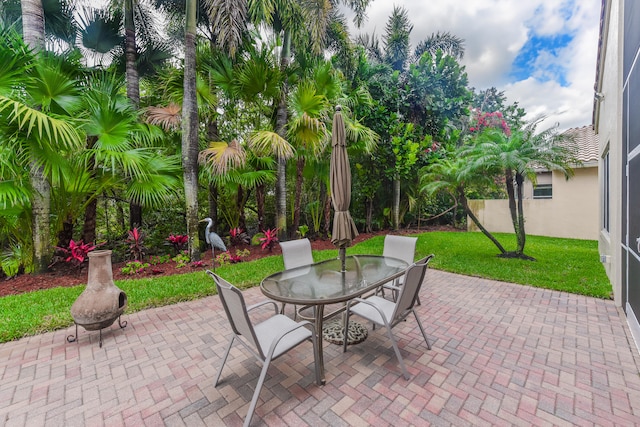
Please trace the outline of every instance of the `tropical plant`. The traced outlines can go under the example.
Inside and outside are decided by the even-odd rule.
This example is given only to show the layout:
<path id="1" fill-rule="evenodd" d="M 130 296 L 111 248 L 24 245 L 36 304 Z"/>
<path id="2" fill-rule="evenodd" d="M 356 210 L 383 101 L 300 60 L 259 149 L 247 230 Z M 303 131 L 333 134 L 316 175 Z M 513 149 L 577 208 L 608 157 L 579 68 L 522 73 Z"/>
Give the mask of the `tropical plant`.
<path id="1" fill-rule="evenodd" d="M 76 242 L 72 239 L 69 244 L 67 248 L 60 247 L 56 247 L 63 255 L 63 261 L 69 263 L 74 266 L 79 266 L 84 263 L 84 261 L 88 259 L 88 253 L 94 250 L 97 246 L 93 244 L 89 243 L 85 243 L 81 240 Z"/>
<path id="2" fill-rule="evenodd" d="M 456 149 L 458 150 L 440 153 L 444 156 L 434 159 L 431 163 L 420 170 L 420 191 L 427 193 L 431 195 L 441 192 L 445 192 L 453 198 L 454 202 L 453 209 L 460 204 L 466 214 L 476 225 L 492 242 L 499 250 L 502 255 L 506 251 L 500 242 L 482 225 L 469 206 L 466 193 L 469 186 L 485 186 L 490 184 L 491 178 L 481 173 L 467 169 L 466 166 L 468 160 L 461 155 L 461 149 Z"/>
<path id="3" fill-rule="evenodd" d="M 262 250 L 267 249 L 271 252 L 274 246 L 279 242 L 278 233 L 278 228 L 263 230 L 264 237 L 260 237 L 261 246 Z"/>
<path id="4" fill-rule="evenodd" d="M 126 241 L 129 245 L 129 252 L 134 261 L 141 261 L 146 253 L 146 248 L 144 245 L 145 234 L 136 227 L 132 230 L 128 230 L 128 236 Z"/>
<path id="5" fill-rule="evenodd" d="M 246 244 L 247 246 L 250 242 L 250 238 L 248 234 L 242 229 L 238 227 L 230 229 L 230 241 L 232 245 Z"/>
<path id="6" fill-rule="evenodd" d="M 185 244 L 186 246 L 188 242 L 188 235 L 176 235 L 170 234 L 170 235 L 167 239 L 167 240 L 173 247 L 176 252 L 177 253 L 181 252 L 184 248 Z"/>
<path id="7" fill-rule="evenodd" d="M 137 274 L 143 271 L 149 267 L 150 263 L 143 263 L 137 259 L 133 261 L 128 261 L 125 266 L 121 268 L 121 272 L 126 275 L 132 275 Z"/>
<path id="8" fill-rule="evenodd" d="M 23 173 L 10 179 L 4 186 L 9 196 L 28 195 L 29 205 L 24 206 L 32 218 L 33 260 L 36 271 L 45 271 L 49 265 L 52 250 L 50 221 L 51 215 L 51 177 L 63 174 L 66 154 L 76 152 L 82 145 L 81 125 L 78 119 L 81 115 L 80 93 L 71 72 L 76 69 L 67 57 L 59 57 L 45 53 L 36 56 L 11 30 L 0 33 L 3 41 L 0 45 L 0 145 L 4 151 L 13 153 L 18 166 L 15 171 L 28 171 L 28 180 Z M 28 24 L 24 21 L 25 41 L 38 42 L 27 36 Z"/>
<path id="9" fill-rule="evenodd" d="M 461 154 L 467 161 L 465 168 L 470 173 L 483 173 L 490 176 L 504 176 L 511 218 L 517 239 L 517 247 L 515 251 L 502 254 L 500 256 L 527 259 L 533 259 L 524 254 L 526 239 L 523 200 L 523 184 L 527 177 L 535 184 L 535 169 L 543 168 L 549 170 L 556 170 L 562 173 L 568 178 L 573 175 L 572 166 L 580 163 L 576 157 L 577 151 L 571 137 L 566 134 L 560 134 L 555 127 L 536 133 L 536 129 L 543 118 L 539 118 L 531 121 L 523 129 L 513 130 L 508 133 L 504 131 L 501 123 L 499 128 L 486 127 L 477 138 L 461 150 Z"/>
<path id="10" fill-rule="evenodd" d="M 182 268 L 186 266 L 187 266 L 191 259 L 190 259 L 187 251 L 182 251 L 184 252 L 179 253 L 171 259 L 176 263 L 176 268 Z"/>

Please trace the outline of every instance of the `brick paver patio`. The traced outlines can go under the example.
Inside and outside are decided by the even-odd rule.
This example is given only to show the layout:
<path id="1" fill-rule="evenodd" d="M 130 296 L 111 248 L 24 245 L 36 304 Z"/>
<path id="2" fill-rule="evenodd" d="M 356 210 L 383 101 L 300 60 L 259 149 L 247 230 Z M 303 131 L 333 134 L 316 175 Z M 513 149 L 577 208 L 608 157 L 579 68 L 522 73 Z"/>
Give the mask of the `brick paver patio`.
<path id="1" fill-rule="evenodd" d="M 326 386 L 320 387 L 314 383 L 312 350 L 308 343 L 272 363 L 252 424 L 304 426 L 505 425 L 582 425 L 640 425 L 640 382 L 637 353 L 624 319 L 613 302 L 429 270 L 422 290 L 419 311 L 434 348 L 429 352 L 413 319 L 394 329 L 412 379 L 403 380 L 387 335 L 378 330 L 369 332 L 369 339 L 343 353 L 337 345 L 325 344 Z M 212 386 L 228 337 L 228 325 L 217 296 L 204 299 L 122 316 L 130 324 L 122 331 L 115 325 L 105 331 L 103 348 L 98 348 L 98 333 L 80 330 L 78 343 L 65 342 L 72 328 L 0 345 L 0 426 L 196 426 L 241 425 L 261 368 L 240 346 L 234 346 L 218 389 Z M 244 292 L 248 304 L 263 299 L 258 287 Z"/>

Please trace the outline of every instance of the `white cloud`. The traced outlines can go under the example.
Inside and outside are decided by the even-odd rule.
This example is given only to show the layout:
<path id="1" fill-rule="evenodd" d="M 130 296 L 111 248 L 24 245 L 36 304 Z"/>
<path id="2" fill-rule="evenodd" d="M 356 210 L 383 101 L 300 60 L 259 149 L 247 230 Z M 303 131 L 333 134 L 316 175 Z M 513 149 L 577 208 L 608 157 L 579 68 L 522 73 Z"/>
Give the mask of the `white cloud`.
<path id="1" fill-rule="evenodd" d="M 420 41 L 437 31 L 448 32 L 465 39 L 466 53 L 462 63 L 466 68 L 471 86 L 482 89 L 494 86 L 504 91 L 510 102 L 518 101 L 526 110 L 530 117 L 541 114 L 550 117 L 545 123 L 559 122 L 562 129 L 590 124 L 593 101 L 593 84 L 595 80 L 595 65 L 597 50 L 597 38 L 601 0 L 530 0 L 526 1 L 502 0 L 471 1 L 465 0 L 449 0 L 437 2 L 419 2 L 407 0 L 395 0 L 391 2 L 378 0 L 372 2 L 367 10 L 368 19 L 363 30 L 353 30 L 354 34 L 375 32 L 379 37 L 383 35 L 386 22 L 395 5 L 405 7 L 414 26 L 411 41 L 413 48 Z M 573 40 L 566 47 L 559 49 L 555 57 L 545 53 L 536 60 L 528 78 L 515 82 L 510 74 L 513 61 L 530 36 L 535 35 L 546 37 L 567 33 L 573 35 Z M 556 74 L 548 71 L 561 70 L 566 82 L 563 87 L 557 79 Z M 545 81 L 543 77 L 556 79 Z"/>

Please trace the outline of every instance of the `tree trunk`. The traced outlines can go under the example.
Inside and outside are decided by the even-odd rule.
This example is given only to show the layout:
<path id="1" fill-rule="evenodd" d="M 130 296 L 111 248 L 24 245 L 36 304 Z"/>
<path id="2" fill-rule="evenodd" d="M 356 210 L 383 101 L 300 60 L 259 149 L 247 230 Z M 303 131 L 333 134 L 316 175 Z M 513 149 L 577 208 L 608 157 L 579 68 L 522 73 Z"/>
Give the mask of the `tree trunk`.
<path id="1" fill-rule="evenodd" d="M 264 228 L 264 221 L 265 199 L 265 184 L 260 184 L 256 186 L 256 201 L 258 225 L 258 231 L 262 231 Z"/>
<path id="2" fill-rule="evenodd" d="M 62 229 L 58 232 L 57 241 L 57 247 L 68 248 L 71 240 L 72 238 L 73 240 L 74 222 L 73 218 L 71 214 L 67 214 L 67 218 L 62 222 Z"/>
<path id="3" fill-rule="evenodd" d="M 517 172 L 515 176 L 516 180 L 517 202 L 517 210 L 518 226 L 516 230 L 517 242 L 517 253 L 524 254 L 524 249 L 526 241 L 525 226 L 525 222 L 523 206 L 523 185 L 524 179 L 523 175 Z"/>
<path id="4" fill-rule="evenodd" d="M 396 175 L 393 181 L 393 226 L 394 230 L 399 230 L 400 198 L 400 178 Z"/>
<path id="5" fill-rule="evenodd" d="M 126 73 L 127 96 L 134 106 L 136 110 L 139 108 L 140 101 L 139 82 L 139 77 L 136 66 L 137 58 L 137 53 L 136 38 L 134 20 L 134 0 L 125 0 L 125 43 Z"/>
<path id="6" fill-rule="evenodd" d="M 327 193 L 325 198 L 324 211 L 324 217 L 325 221 L 324 226 L 324 235 L 327 239 L 329 237 L 331 228 L 330 229 L 331 223 L 331 198 L 329 194 Z"/>
<path id="7" fill-rule="evenodd" d="M 246 199 L 244 189 L 241 185 L 238 185 L 238 189 L 236 197 L 236 207 L 238 211 L 238 227 L 243 230 L 246 230 L 246 218 L 245 209 Z M 248 193 L 247 196 L 248 198 Z"/>
<path id="8" fill-rule="evenodd" d="M 369 197 L 367 198 L 366 199 L 366 220 L 365 231 L 366 233 L 370 233 L 372 232 L 372 228 L 373 206 L 373 198 Z"/>
<path id="9" fill-rule="evenodd" d="M 45 32 L 44 13 L 41 0 L 21 0 L 21 5 L 23 32 L 23 37 L 26 44 L 37 52 L 44 51 L 45 47 Z"/>
<path id="10" fill-rule="evenodd" d="M 196 261 L 200 259 L 200 246 L 198 230 L 198 165 L 197 161 L 198 155 L 198 123 L 196 89 L 196 20 L 197 0 L 187 0 L 186 7 L 185 51 L 184 72 L 184 90 L 182 110 L 182 161 L 184 181 L 186 212 L 186 226 L 189 239 L 188 250 L 191 261 Z"/>
<path id="11" fill-rule="evenodd" d="M 278 162 L 276 182 L 276 226 L 279 231 L 279 237 L 284 239 L 286 235 L 286 226 L 287 222 L 286 213 L 286 160 L 278 157 Z M 287 107 L 288 85 L 285 78 L 282 86 L 281 95 L 277 110 L 276 125 L 276 131 L 282 138 L 286 138 L 286 128 L 288 117 Z M 285 75 L 289 64 L 290 48 L 290 31 L 285 31 L 280 67 Z"/>
<path id="12" fill-rule="evenodd" d="M 458 197 L 463 208 L 465 212 L 486 237 L 490 239 L 493 244 L 500 250 L 501 254 L 504 254 L 506 251 L 500 243 L 480 222 L 468 206 L 468 202 L 462 188 L 458 188 Z"/>
<path id="13" fill-rule="evenodd" d="M 90 243 L 95 241 L 96 237 L 97 210 L 98 201 L 95 197 L 86 205 L 85 211 L 85 215 L 83 229 L 83 235 L 82 239 L 84 243 Z"/>
<path id="14" fill-rule="evenodd" d="M 293 220 L 292 229 L 290 235 L 294 235 L 298 229 L 300 224 L 301 210 L 301 198 L 303 179 L 303 172 L 305 161 L 304 156 L 299 156 L 297 161 L 296 174 L 295 190 L 294 199 L 294 205 Z"/>
<path id="15" fill-rule="evenodd" d="M 35 273 L 41 273 L 47 271 L 52 252 L 51 247 L 50 216 L 50 198 L 50 184 L 45 176 L 43 167 L 37 164 L 34 159 L 30 163 L 29 177 L 34 192 L 31 201 L 32 207 L 33 259 Z M 21 0 L 23 35 L 25 43 L 36 52 L 44 51 L 45 44 L 44 13 L 41 0 Z"/>
<path id="16" fill-rule="evenodd" d="M 515 195 L 513 175 L 511 170 L 506 170 L 505 172 L 506 186 L 508 198 L 508 204 L 511 218 L 515 233 L 518 234 L 518 219 L 517 215 Z"/>
<path id="17" fill-rule="evenodd" d="M 126 86 L 127 96 L 130 101 L 136 110 L 139 108 L 140 101 L 139 82 L 139 77 L 136 65 L 137 59 L 137 54 L 136 37 L 134 19 L 134 12 L 135 0 L 125 0 L 124 4 L 125 32 L 125 48 Z M 131 229 L 142 226 L 142 207 L 135 202 L 130 201 L 130 223 Z"/>
<path id="18" fill-rule="evenodd" d="M 209 207 L 208 212 L 209 218 L 211 218 L 213 222 L 213 231 L 217 232 L 218 228 L 217 203 L 218 197 L 218 189 L 217 185 L 210 181 L 208 188 L 208 203 Z"/>

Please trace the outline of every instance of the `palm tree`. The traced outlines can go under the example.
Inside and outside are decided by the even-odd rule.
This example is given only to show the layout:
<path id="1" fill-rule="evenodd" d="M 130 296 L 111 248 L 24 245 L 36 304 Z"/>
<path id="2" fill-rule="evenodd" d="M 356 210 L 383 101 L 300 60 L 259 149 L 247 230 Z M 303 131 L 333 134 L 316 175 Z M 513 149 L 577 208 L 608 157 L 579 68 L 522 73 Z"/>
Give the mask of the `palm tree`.
<path id="1" fill-rule="evenodd" d="M 200 250 L 198 228 L 198 160 L 199 145 L 198 128 L 198 112 L 196 90 L 196 20 L 197 0 L 187 0 L 186 5 L 185 44 L 184 77 L 184 87 L 182 107 L 182 158 L 184 189 L 185 195 L 187 233 L 189 237 L 189 255 L 192 260 L 198 260 L 200 256 Z"/>
<path id="2" fill-rule="evenodd" d="M 536 129 L 543 118 L 539 118 L 529 122 L 526 126 L 521 129 L 509 132 L 493 127 L 487 127 L 478 137 L 476 142 L 467 146 L 461 151 L 461 155 L 467 159 L 466 169 L 468 173 L 482 173 L 492 176 L 502 175 L 505 180 L 509 204 L 509 209 L 514 229 L 517 239 L 517 249 L 513 252 L 505 253 L 501 256 L 528 259 L 533 259 L 523 253 L 526 241 L 524 212 L 523 205 L 523 184 L 526 176 L 535 184 L 535 169 L 543 168 L 549 170 L 557 170 L 564 174 L 567 178 L 573 175 L 572 165 L 580 164 L 576 157 L 576 150 L 570 136 L 558 133 L 556 128 L 552 128 L 536 133 Z"/>
<path id="3" fill-rule="evenodd" d="M 482 186 L 483 182 L 489 178 L 483 174 L 478 174 L 470 175 L 470 171 L 466 166 L 468 160 L 460 154 L 461 150 L 459 149 L 451 152 L 444 153 L 442 158 L 438 158 L 428 165 L 422 168 L 420 172 L 420 191 L 432 195 L 443 191 L 453 198 L 454 202 L 454 208 L 459 203 L 462 207 L 465 213 L 476 225 L 492 242 L 499 250 L 503 255 L 506 251 L 499 241 L 483 226 L 473 212 L 469 207 L 466 195 L 467 186 L 471 185 L 476 186 Z"/>
<path id="4" fill-rule="evenodd" d="M 0 119 L 0 131 L 5 137 L 0 139 L 0 144 L 9 146 L 16 154 L 23 167 L 29 171 L 30 181 L 29 189 L 31 206 L 34 254 L 33 259 L 36 271 L 41 272 L 47 269 L 51 256 L 50 222 L 51 176 L 58 171 L 59 153 L 73 151 L 81 147 L 81 134 L 76 130 L 81 127 L 77 119 L 80 114 L 80 94 L 74 80 L 64 71 L 69 68 L 63 64 L 64 60 L 42 53 L 34 55 L 27 51 L 27 47 L 13 35 L 4 32 L 7 42 L 0 46 Z M 38 40 L 37 36 L 32 35 L 27 38 Z M 26 32 L 30 25 L 24 25 Z"/>

